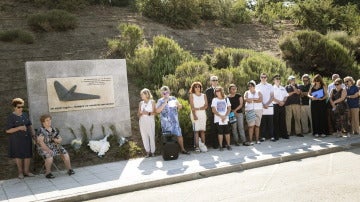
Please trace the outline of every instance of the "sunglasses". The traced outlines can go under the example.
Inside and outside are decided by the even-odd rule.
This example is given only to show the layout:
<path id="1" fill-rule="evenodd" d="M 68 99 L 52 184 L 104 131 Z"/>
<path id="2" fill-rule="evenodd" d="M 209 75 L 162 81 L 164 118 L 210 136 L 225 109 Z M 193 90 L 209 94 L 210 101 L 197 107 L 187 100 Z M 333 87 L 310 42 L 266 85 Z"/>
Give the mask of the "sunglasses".
<path id="1" fill-rule="evenodd" d="M 338 83 L 333 84 L 336 86 L 341 85 Z"/>
<path id="2" fill-rule="evenodd" d="M 18 106 L 15 108 L 19 109 L 24 108 L 24 106 Z"/>
<path id="3" fill-rule="evenodd" d="M 345 83 L 351 82 L 349 81 L 345 81 Z"/>
<path id="4" fill-rule="evenodd" d="M 219 80 L 212 80 L 210 81 L 216 82 Z"/>
<path id="5" fill-rule="evenodd" d="M 263 79 L 268 78 L 265 76 L 266 77 L 263 76 L 259 77 Z"/>
<path id="6" fill-rule="evenodd" d="M 308 82 L 310 80 L 304 79 L 303 78 L 303 82 Z"/>

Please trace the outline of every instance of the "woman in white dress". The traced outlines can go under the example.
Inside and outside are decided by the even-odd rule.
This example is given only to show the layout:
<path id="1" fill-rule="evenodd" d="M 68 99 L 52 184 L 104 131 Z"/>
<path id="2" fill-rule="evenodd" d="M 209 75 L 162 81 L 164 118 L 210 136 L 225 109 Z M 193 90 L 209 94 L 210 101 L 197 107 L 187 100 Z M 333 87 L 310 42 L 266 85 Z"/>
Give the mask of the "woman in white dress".
<path id="1" fill-rule="evenodd" d="M 155 117 L 154 119 L 155 111 L 155 102 L 151 93 L 149 89 L 143 88 L 145 89 L 141 90 L 140 95 L 142 100 L 139 104 L 138 112 L 139 122 L 140 131 L 142 138 L 143 143 L 146 153 L 146 157 L 149 157 L 154 156 L 155 150 Z"/>
<path id="2" fill-rule="evenodd" d="M 196 152 L 200 152 L 199 145 L 199 135 L 200 133 L 201 140 L 204 144 L 205 142 L 206 120 L 207 119 L 206 114 L 206 110 L 208 106 L 206 94 L 202 93 L 202 84 L 199 82 L 195 82 L 191 84 L 191 88 L 189 92 L 189 99 L 191 108 L 191 112 L 190 117 L 192 121 L 193 125 L 193 129 L 195 133 L 195 150 Z"/>

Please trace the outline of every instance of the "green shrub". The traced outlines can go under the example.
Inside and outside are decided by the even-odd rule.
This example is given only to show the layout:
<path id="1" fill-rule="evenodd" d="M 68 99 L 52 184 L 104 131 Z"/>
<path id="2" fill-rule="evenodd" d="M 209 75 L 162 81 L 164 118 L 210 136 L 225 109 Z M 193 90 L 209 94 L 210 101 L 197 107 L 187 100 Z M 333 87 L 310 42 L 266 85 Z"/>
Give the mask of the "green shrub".
<path id="1" fill-rule="evenodd" d="M 154 56 L 154 52 L 152 47 L 146 45 L 142 45 L 136 49 L 134 53 L 134 57 L 129 60 L 128 61 L 128 71 L 130 75 L 134 76 L 138 76 L 140 75 L 146 78 L 151 75 L 150 74 L 150 67 L 151 67 Z M 142 87 L 146 87 L 144 86 L 139 86 Z"/>
<path id="2" fill-rule="evenodd" d="M 189 102 L 188 101 L 181 98 L 178 98 L 179 103 L 182 105 L 182 109 L 181 109 L 178 111 L 179 121 L 182 132 L 182 134 L 184 138 L 188 137 L 192 137 L 192 123 L 190 117 L 190 111 L 191 111 Z"/>
<path id="3" fill-rule="evenodd" d="M 44 6 L 50 9 L 59 9 L 63 10 L 72 11 L 79 10 L 85 8 L 88 4 L 89 6 L 88 0 L 33 0 L 34 5 L 39 7 L 43 7 Z"/>
<path id="4" fill-rule="evenodd" d="M 215 20 L 226 26 L 232 26 L 233 23 L 247 23 L 251 21 L 251 12 L 247 9 L 246 0 L 194 0 L 185 0 L 181 1 L 175 0 L 169 0 L 165 1 L 159 0 L 137 0 L 136 3 L 138 9 L 143 15 L 159 22 L 164 23 L 177 28 L 191 28 L 195 24 L 199 23 L 200 19 L 207 20 Z"/>
<path id="5" fill-rule="evenodd" d="M 7 30 L 9 31 L 4 31 L 0 32 L 0 41 L 9 42 L 13 42 L 15 41 L 26 44 L 30 44 L 34 43 L 34 38 L 32 34 L 26 31 L 18 30 Z"/>
<path id="6" fill-rule="evenodd" d="M 280 39 L 279 45 L 285 60 L 288 60 L 292 67 L 296 70 L 302 73 L 319 73 L 324 76 L 330 76 L 334 73 L 338 73 L 341 75 L 352 75 L 356 77 L 359 73 L 353 58 L 349 50 L 338 42 L 328 38 L 315 31 L 299 31 L 285 36 Z"/>
<path id="7" fill-rule="evenodd" d="M 250 11 L 247 7 L 247 2 L 244 0 L 237 0 L 232 6 L 230 11 L 231 15 L 231 21 L 236 24 L 243 23 L 250 23 L 251 21 L 252 15 Z"/>
<path id="8" fill-rule="evenodd" d="M 138 25 L 132 24 L 126 24 L 122 23 L 117 27 L 121 34 L 120 37 L 116 39 L 112 39 L 108 40 L 109 53 L 110 55 L 122 58 L 127 58 L 132 57 L 134 56 L 136 47 L 143 41 L 144 36 L 143 31 Z"/>
<path id="9" fill-rule="evenodd" d="M 203 84 L 203 88 L 205 88 L 209 77 L 210 77 L 209 72 L 209 68 L 207 64 L 203 62 L 191 61 L 190 62 L 186 62 L 182 64 L 176 68 L 175 74 L 170 74 L 165 76 L 163 80 L 163 85 L 165 85 L 169 86 L 176 95 L 185 99 L 189 98 L 188 97 L 188 91 L 190 88 L 192 83 L 196 81 L 198 81 L 202 83 Z"/>
<path id="10" fill-rule="evenodd" d="M 215 47 L 214 52 L 211 56 L 207 56 L 202 59 L 203 61 L 207 61 L 205 62 L 210 65 L 210 69 L 214 68 L 213 67 L 218 69 L 232 67 L 236 67 L 240 65 L 241 60 L 251 55 L 255 54 L 255 52 L 250 50 L 221 47 L 222 48 L 216 48 Z"/>
<path id="11" fill-rule="evenodd" d="M 86 1 L 93 5 L 99 5 L 97 4 L 103 5 L 107 5 L 121 7 L 125 7 L 129 5 L 131 0 L 88 0 Z"/>
<path id="12" fill-rule="evenodd" d="M 47 32 L 54 31 L 65 31 L 76 28 L 77 24 L 77 21 L 75 16 L 65 11 L 61 10 L 51 10 L 45 13 L 40 13 L 31 15 L 28 20 L 28 25 L 35 31 L 39 31 L 39 32 L 43 31 Z"/>
<path id="13" fill-rule="evenodd" d="M 294 75 L 294 73 L 291 69 L 287 68 L 284 62 L 272 56 L 266 54 L 260 53 L 258 53 L 241 61 L 240 69 L 240 73 L 246 81 L 253 80 L 259 82 L 259 77 L 262 72 L 266 73 L 270 78 L 275 75 L 273 74 L 278 74 L 286 76 L 291 74 Z"/>
<path id="14" fill-rule="evenodd" d="M 176 0 L 169 0 L 165 1 L 159 0 L 137 0 L 136 5 L 138 9 L 143 15 L 161 23 L 165 23 L 173 27 L 180 28 L 188 28 L 192 27 L 192 25 L 197 23 L 199 19 L 199 8 L 196 1 L 192 0 L 184 0 L 180 1 Z"/>
<path id="15" fill-rule="evenodd" d="M 325 35 L 328 30 L 343 30 L 351 33 L 359 30 L 360 21 L 359 12 L 356 6 L 354 5 L 339 6 L 333 4 L 333 0 L 306 0 L 304 1 L 298 2 L 292 11 L 293 13 L 293 19 L 301 26 L 308 29 L 315 30 Z"/>
<path id="16" fill-rule="evenodd" d="M 221 1 L 217 0 L 199 0 L 199 4 L 198 4 L 200 12 L 200 18 L 204 20 L 214 20 L 219 18 L 221 11 Z"/>
<path id="17" fill-rule="evenodd" d="M 153 39 L 153 55 L 154 57 L 152 61 L 152 65 L 149 72 L 150 74 L 149 80 L 153 82 L 155 85 L 160 86 L 162 85 L 162 79 L 165 75 L 172 74 L 175 72 L 176 67 L 184 62 L 192 60 L 193 58 L 188 51 L 183 50 L 174 40 L 167 38 L 163 36 L 155 36 Z"/>
<path id="18" fill-rule="evenodd" d="M 163 36 L 155 36 L 153 39 L 153 45 L 151 46 L 145 43 L 137 49 L 136 48 L 134 56 L 129 62 L 129 72 L 141 80 L 141 86 L 154 89 L 158 89 L 162 85 L 162 81 L 163 77 L 169 74 L 173 74 L 177 66 L 187 61 L 193 60 L 193 58 L 189 52 L 182 49 L 174 40 L 167 38 Z M 147 79 L 140 79 L 145 78 Z"/>
<path id="19" fill-rule="evenodd" d="M 293 6 L 292 4 L 288 5 L 285 5 L 283 1 L 274 1 L 260 0 L 255 6 L 255 14 L 258 19 L 261 23 L 273 26 L 276 21 L 283 20 L 291 19 L 292 12 Z"/>

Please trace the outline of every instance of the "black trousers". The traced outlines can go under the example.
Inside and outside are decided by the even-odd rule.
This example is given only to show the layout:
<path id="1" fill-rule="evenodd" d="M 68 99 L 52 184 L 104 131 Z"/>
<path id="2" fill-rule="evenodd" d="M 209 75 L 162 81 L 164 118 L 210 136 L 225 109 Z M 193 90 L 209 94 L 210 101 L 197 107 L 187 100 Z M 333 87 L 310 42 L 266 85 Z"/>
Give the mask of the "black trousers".
<path id="1" fill-rule="evenodd" d="M 318 135 L 325 134 L 326 134 L 328 130 L 327 117 L 327 110 L 326 101 L 324 100 L 312 100 L 311 103 L 311 111 L 313 130 L 313 135 L 318 134 Z"/>
<path id="2" fill-rule="evenodd" d="M 262 115 L 260 128 L 261 134 L 261 138 L 269 139 L 270 138 L 274 137 L 273 126 L 273 115 Z"/>
<path id="3" fill-rule="evenodd" d="M 279 106 L 278 104 L 274 104 L 274 114 L 273 118 L 274 128 L 274 137 L 277 141 L 279 138 L 280 137 L 285 137 L 287 136 L 286 119 L 286 113 L 285 106 Z"/>
<path id="4" fill-rule="evenodd" d="M 218 137 L 217 126 L 214 122 L 214 116 L 212 112 L 207 111 L 207 128 L 206 132 L 207 134 L 206 141 L 208 146 L 210 145 L 214 148 L 218 148 L 219 144 L 218 141 Z"/>

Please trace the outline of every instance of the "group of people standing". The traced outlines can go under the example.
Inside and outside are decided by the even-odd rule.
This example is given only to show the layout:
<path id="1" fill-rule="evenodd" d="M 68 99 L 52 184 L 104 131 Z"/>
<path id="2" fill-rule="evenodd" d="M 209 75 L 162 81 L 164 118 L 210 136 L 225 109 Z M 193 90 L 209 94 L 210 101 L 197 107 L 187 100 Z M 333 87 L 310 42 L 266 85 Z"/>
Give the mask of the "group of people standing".
<path id="1" fill-rule="evenodd" d="M 218 85 L 218 76 L 210 76 L 210 87 L 204 90 L 201 82 L 193 82 L 189 91 L 189 100 L 191 111 L 189 115 L 193 126 L 195 151 L 200 153 L 199 142 L 206 143 L 221 151 L 225 149 L 232 150 L 230 143 L 230 133 L 236 146 L 258 144 L 266 140 L 276 141 L 281 138 L 288 139 L 293 135 L 300 137 L 310 133 L 315 137 L 325 137 L 330 134 L 334 134 L 339 137 L 349 136 L 353 134 L 359 134 L 359 98 L 360 80 L 356 81 L 349 75 L 342 80 L 337 73 L 332 76 L 332 82 L 328 87 L 324 82 L 322 77 L 318 74 L 312 78 L 307 74 L 301 75 L 302 84 L 297 84 L 295 76 L 288 76 L 286 86 L 281 85 L 281 75 L 277 74 L 272 77 L 273 84 L 268 83 L 269 78 L 266 73 L 261 73 L 258 84 L 253 80 L 247 82 L 248 89 L 242 96 L 234 83 L 227 86 L 228 95 L 225 94 L 225 89 Z M 142 100 L 139 105 L 138 113 L 140 130 L 147 157 L 154 155 L 155 149 L 155 122 L 154 115 L 159 112 L 162 131 L 177 135 L 182 154 L 189 154 L 184 147 L 177 111 L 183 107 L 174 96 L 170 96 L 170 88 L 164 85 L 160 90 L 162 97 L 155 103 L 149 89 L 143 89 L 140 93 Z M 247 126 L 248 136 L 245 135 L 245 122 Z"/>

